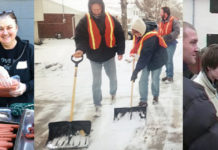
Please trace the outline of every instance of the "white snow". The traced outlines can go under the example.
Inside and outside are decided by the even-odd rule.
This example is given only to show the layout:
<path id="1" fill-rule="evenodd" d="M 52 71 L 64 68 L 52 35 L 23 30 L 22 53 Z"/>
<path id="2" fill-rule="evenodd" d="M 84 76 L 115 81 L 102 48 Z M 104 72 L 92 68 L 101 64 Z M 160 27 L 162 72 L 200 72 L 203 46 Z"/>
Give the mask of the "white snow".
<path id="1" fill-rule="evenodd" d="M 109 81 L 104 71 L 102 73 L 102 93 L 103 97 L 102 104 L 102 115 L 98 118 L 93 117 L 95 111 L 92 98 L 92 80 L 91 67 L 88 59 L 86 57 L 83 62 L 79 64 L 76 91 L 74 115 L 74 120 L 92 120 L 92 130 L 90 136 L 90 144 L 87 150 L 160 150 L 182 150 L 182 45 L 181 34 L 179 41 L 174 57 L 175 69 L 174 83 L 170 84 L 165 84 L 161 82 L 160 87 L 160 101 L 158 105 L 153 105 L 151 92 L 149 84 L 147 119 L 141 120 L 135 117 L 131 120 L 126 116 L 118 121 L 113 121 L 113 114 L 114 108 L 121 107 L 130 107 L 130 94 L 131 84 L 130 80 L 132 69 L 132 64 L 125 61 L 129 56 L 129 52 L 132 46 L 132 41 L 126 41 L 126 52 L 122 61 L 116 61 L 118 80 L 118 89 L 115 103 L 111 105 L 109 90 Z M 70 59 L 75 50 L 75 42 L 71 39 L 58 40 L 56 39 L 46 39 L 41 46 L 35 45 L 35 112 L 35 132 L 35 149 L 45 150 L 45 145 L 48 135 L 48 123 L 52 122 L 69 120 L 72 95 L 74 65 Z M 139 79 L 137 79 L 134 87 L 133 104 L 135 107 L 139 101 L 138 83 Z M 162 70 L 161 78 L 165 76 L 165 66 Z"/>

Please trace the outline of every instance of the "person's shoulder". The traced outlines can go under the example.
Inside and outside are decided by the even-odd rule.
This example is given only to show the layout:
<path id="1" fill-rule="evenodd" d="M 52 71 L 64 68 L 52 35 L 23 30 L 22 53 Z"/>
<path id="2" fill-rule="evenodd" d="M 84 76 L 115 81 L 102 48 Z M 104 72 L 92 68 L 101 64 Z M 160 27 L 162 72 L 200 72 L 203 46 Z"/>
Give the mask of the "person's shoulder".
<path id="1" fill-rule="evenodd" d="M 33 55 L 34 51 L 34 45 L 29 42 L 29 40 L 21 40 L 21 42 L 23 46 L 26 50 L 28 52 L 32 53 Z"/>
<path id="2" fill-rule="evenodd" d="M 209 99 L 203 86 L 198 83 L 195 82 L 189 79 L 184 77 L 183 80 L 183 97 L 185 100 L 192 101 L 201 101 L 201 102 L 205 101 L 205 100 L 209 102 Z"/>
<path id="3" fill-rule="evenodd" d="M 34 50 L 34 48 L 33 44 L 30 43 L 29 40 L 22 40 L 22 43 L 28 48 L 32 50 Z"/>
<path id="4" fill-rule="evenodd" d="M 17 35 L 16 39 L 19 45 L 21 45 L 21 47 L 28 46 L 32 47 L 33 49 L 33 45 L 29 43 L 29 40 L 23 39 L 22 39 L 18 36 Z"/>
<path id="5" fill-rule="evenodd" d="M 87 23 L 87 13 L 83 15 L 83 16 L 79 21 L 77 25 L 78 26 L 79 26 L 83 25 Z"/>
<path id="6" fill-rule="evenodd" d="M 189 88 L 199 90 L 204 90 L 204 87 L 203 87 L 199 84 L 193 81 L 192 80 L 185 77 L 183 77 L 183 82 L 184 86 L 186 86 Z M 186 87 L 184 87 L 184 88 L 185 88 Z"/>
<path id="7" fill-rule="evenodd" d="M 32 44 L 28 42 L 28 47 L 32 50 L 30 51 L 34 51 L 34 47 L 33 44 Z"/>
<path id="8" fill-rule="evenodd" d="M 115 23 L 120 23 L 116 16 L 115 16 L 110 13 L 108 13 L 112 18 L 113 19 Z"/>
<path id="9" fill-rule="evenodd" d="M 180 25 L 179 19 L 176 17 L 172 16 L 173 22 L 173 24 Z"/>
<path id="10" fill-rule="evenodd" d="M 143 42 L 149 43 L 152 42 L 154 44 L 155 43 L 159 43 L 158 36 L 154 34 L 155 35 L 153 35 L 148 38 L 146 38 L 148 39 Z"/>
<path id="11" fill-rule="evenodd" d="M 87 19 L 87 14 L 89 13 L 84 13 L 80 20 L 84 20 Z"/>

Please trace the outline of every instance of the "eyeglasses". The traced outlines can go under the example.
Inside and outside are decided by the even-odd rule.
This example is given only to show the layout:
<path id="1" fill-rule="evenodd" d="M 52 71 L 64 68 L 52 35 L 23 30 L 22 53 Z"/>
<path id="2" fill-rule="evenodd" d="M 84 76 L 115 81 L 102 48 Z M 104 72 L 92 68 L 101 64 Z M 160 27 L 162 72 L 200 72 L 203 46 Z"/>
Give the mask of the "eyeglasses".
<path id="1" fill-rule="evenodd" d="M 14 14 L 14 11 L 12 10 L 6 10 L 4 11 L 0 11 L 0 15 L 9 14 Z"/>

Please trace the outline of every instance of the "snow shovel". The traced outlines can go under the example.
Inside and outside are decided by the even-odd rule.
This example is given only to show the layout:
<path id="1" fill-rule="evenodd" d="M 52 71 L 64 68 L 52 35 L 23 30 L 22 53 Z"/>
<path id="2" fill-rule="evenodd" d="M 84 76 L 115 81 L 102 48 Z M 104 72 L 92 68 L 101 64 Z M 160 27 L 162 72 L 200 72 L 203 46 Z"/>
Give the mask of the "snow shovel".
<path id="1" fill-rule="evenodd" d="M 46 144 L 48 149 L 72 149 L 87 148 L 89 144 L 89 138 L 91 127 L 91 121 L 82 121 L 84 120 L 73 121 L 74 108 L 75 94 L 76 84 L 77 72 L 78 64 L 83 60 L 83 56 L 80 60 L 76 61 L 72 55 L 71 59 L 75 64 L 74 80 L 73 89 L 72 100 L 70 117 L 70 121 L 53 122 L 49 123 L 48 128 L 49 126 L 49 134 L 48 139 Z"/>
<path id="2" fill-rule="evenodd" d="M 143 107 L 137 106 L 133 107 L 132 105 L 133 99 L 133 93 L 134 85 L 134 81 L 131 81 L 131 92 L 130 103 L 130 107 L 114 108 L 114 120 L 118 120 L 123 117 L 124 117 L 128 112 L 130 116 L 130 120 L 131 120 L 133 116 L 137 115 L 142 119 L 146 118 L 146 113 L 147 107 Z M 134 71 L 135 61 L 135 57 L 133 60 L 132 66 L 132 70 Z"/>

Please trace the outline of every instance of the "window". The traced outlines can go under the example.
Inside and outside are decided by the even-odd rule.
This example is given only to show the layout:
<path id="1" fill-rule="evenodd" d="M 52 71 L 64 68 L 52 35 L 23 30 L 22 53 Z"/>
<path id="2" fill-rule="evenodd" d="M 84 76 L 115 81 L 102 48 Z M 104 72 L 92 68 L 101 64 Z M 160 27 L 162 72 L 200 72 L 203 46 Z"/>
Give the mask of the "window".
<path id="1" fill-rule="evenodd" d="M 215 44 L 216 43 L 217 45 L 218 41 L 218 34 L 207 34 L 207 46 L 212 45 L 210 44 Z"/>
<path id="2" fill-rule="evenodd" d="M 218 0 L 210 0 L 210 12 L 213 13 L 218 13 Z"/>

